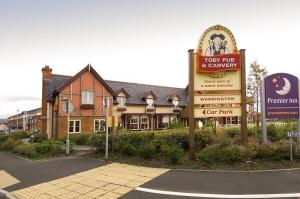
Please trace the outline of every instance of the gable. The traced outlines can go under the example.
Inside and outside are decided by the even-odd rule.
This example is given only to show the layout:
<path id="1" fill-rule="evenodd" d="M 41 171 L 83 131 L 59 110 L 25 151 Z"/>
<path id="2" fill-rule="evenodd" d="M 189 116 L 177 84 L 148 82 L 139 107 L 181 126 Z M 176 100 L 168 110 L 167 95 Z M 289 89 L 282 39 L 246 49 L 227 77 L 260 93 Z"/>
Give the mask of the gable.
<path id="1" fill-rule="evenodd" d="M 116 96 L 115 92 L 114 91 L 91 66 L 92 65 L 88 65 L 82 70 L 70 79 L 57 89 L 58 93 L 59 92 L 63 90 L 71 84 L 75 83 L 76 86 L 78 86 L 78 80 L 79 82 L 80 90 L 94 90 L 95 88 L 98 84 L 95 85 L 96 82 L 100 83 L 111 95 Z"/>

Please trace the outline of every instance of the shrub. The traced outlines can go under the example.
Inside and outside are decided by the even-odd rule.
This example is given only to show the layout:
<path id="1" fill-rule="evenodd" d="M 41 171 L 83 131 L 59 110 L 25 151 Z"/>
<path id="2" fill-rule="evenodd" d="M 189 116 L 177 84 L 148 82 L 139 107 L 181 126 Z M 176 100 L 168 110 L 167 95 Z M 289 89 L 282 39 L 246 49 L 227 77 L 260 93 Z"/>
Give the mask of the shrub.
<path id="1" fill-rule="evenodd" d="M 173 164 L 177 164 L 181 158 L 182 158 L 184 153 L 183 149 L 179 146 L 173 145 L 169 145 L 165 144 L 161 146 L 161 151 L 163 155 L 167 157 L 168 161 Z"/>
<path id="2" fill-rule="evenodd" d="M 227 127 L 229 128 L 225 128 L 225 135 L 231 138 L 239 137 L 240 133 L 240 128 L 238 127 Z"/>
<path id="3" fill-rule="evenodd" d="M 29 138 L 30 137 L 30 133 L 26 131 L 16 131 L 18 132 L 14 132 L 9 135 L 11 137 L 16 140 L 22 139 L 25 138 Z"/>
<path id="4" fill-rule="evenodd" d="M 184 130 L 167 130 L 169 131 L 164 131 L 156 132 L 155 135 L 154 141 L 159 147 L 164 144 L 175 145 L 179 145 L 185 149 L 188 149 L 189 145 L 188 144 L 188 132 Z"/>
<path id="5" fill-rule="evenodd" d="M 63 153 L 62 147 L 63 143 L 61 141 L 53 140 L 49 140 L 45 141 L 41 142 L 43 143 L 39 143 L 35 145 L 36 151 L 37 153 L 45 155 L 54 155 Z"/>
<path id="6" fill-rule="evenodd" d="M 262 144 L 256 147 L 256 154 L 255 158 L 257 159 L 272 160 L 285 160 L 289 159 L 289 154 L 290 152 L 289 145 L 288 141 L 282 141 L 274 143 Z M 295 151 L 295 146 L 293 149 L 294 154 L 296 154 Z"/>
<path id="7" fill-rule="evenodd" d="M 271 124 L 267 126 L 267 135 L 269 140 L 273 142 L 280 141 L 278 140 L 285 139 L 287 136 L 287 132 L 293 130 L 293 127 L 291 125 L 281 126 L 276 126 L 273 124 Z"/>
<path id="8" fill-rule="evenodd" d="M 251 153 L 247 148 L 243 146 L 233 145 L 224 145 L 216 144 L 208 147 L 204 149 L 199 153 L 197 155 L 197 160 L 207 164 L 215 163 L 219 162 L 224 163 L 234 163 L 243 162 L 249 159 Z"/>
<path id="9" fill-rule="evenodd" d="M 136 147 L 134 151 L 135 152 L 140 156 L 145 159 L 149 159 L 156 153 L 156 149 L 154 144 L 150 143 L 144 143 L 146 144 L 142 144 Z"/>
<path id="10" fill-rule="evenodd" d="M 106 145 L 105 135 L 103 134 L 94 134 L 90 136 L 87 143 L 89 143 L 87 144 L 94 148 L 97 153 L 104 152 L 105 150 L 105 143 Z M 108 148 L 111 148 L 111 140 L 109 137 L 109 145 L 110 147 Z"/>
<path id="11" fill-rule="evenodd" d="M 0 146 L 0 149 L 3 150 L 12 150 L 18 145 L 22 144 L 22 141 L 20 140 L 16 140 L 12 137 L 8 137 Z"/>
<path id="12" fill-rule="evenodd" d="M 0 138 L 0 147 L 1 149 L 1 145 L 7 140 L 9 136 L 7 135 L 1 135 Z"/>
<path id="13" fill-rule="evenodd" d="M 89 141 L 90 136 L 92 136 L 92 134 L 72 134 L 74 135 L 70 135 L 70 140 L 76 144 L 79 145 L 87 145 Z"/>
<path id="14" fill-rule="evenodd" d="M 172 121 L 168 123 L 168 129 L 180 129 L 184 128 L 184 123 L 180 121 Z"/>
<path id="15" fill-rule="evenodd" d="M 208 144 L 209 146 L 213 141 L 213 135 L 212 133 L 202 132 L 195 132 L 195 144 L 196 148 L 201 149 L 205 148 Z M 186 149 L 189 147 L 187 146 L 188 147 L 184 149 Z M 188 143 L 187 144 L 188 146 Z"/>
<path id="16" fill-rule="evenodd" d="M 48 136 L 46 134 L 40 133 L 36 133 L 38 134 L 33 134 L 33 142 L 36 143 L 40 143 L 44 141 L 48 140 Z"/>
<path id="17" fill-rule="evenodd" d="M 24 156 L 30 158 L 34 158 L 38 157 L 38 154 L 35 149 L 35 145 L 31 144 L 23 144 L 16 146 L 13 150 L 13 152 L 22 156 Z"/>

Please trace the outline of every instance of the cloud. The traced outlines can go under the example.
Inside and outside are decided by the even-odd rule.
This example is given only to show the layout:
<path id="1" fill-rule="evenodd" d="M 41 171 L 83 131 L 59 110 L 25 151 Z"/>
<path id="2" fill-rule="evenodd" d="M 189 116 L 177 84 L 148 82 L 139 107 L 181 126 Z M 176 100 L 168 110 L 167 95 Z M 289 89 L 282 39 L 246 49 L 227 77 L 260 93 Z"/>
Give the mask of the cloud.
<path id="1" fill-rule="evenodd" d="M 42 98 L 31 96 L 4 96 L 3 98 L 3 95 L 0 99 L 1 102 L 11 102 L 26 101 L 40 101 L 41 99 Z"/>

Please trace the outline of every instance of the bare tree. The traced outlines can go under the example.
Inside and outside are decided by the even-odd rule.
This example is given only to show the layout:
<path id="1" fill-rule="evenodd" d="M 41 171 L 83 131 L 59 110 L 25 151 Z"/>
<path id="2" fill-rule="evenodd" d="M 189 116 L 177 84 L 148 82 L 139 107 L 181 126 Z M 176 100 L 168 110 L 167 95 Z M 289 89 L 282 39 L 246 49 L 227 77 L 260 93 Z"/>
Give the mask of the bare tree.
<path id="1" fill-rule="evenodd" d="M 250 66 L 250 71 L 249 75 L 247 79 L 247 95 L 250 97 L 252 97 L 256 108 L 256 116 L 257 134 L 259 130 L 259 118 L 258 114 L 260 102 L 260 83 L 263 77 L 267 72 L 265 68 L 262 68 L 255 60 Z"/>

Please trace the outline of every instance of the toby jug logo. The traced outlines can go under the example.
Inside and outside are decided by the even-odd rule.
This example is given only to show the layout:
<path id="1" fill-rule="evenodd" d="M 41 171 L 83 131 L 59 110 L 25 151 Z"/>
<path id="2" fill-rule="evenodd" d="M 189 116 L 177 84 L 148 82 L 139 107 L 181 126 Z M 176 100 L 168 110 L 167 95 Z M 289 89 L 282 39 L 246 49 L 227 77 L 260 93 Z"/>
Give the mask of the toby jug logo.
<path id="1" fill-rule="evenodd" d="M 289 93 L 291 89 L 291 85 L 290 81 L 287 78 L 279 76 L 277 77 L 276 77 L 272 79 L 272 83 L 274 84 L 275 88 L 275 92 L 279 95 L 283 96 L 288 94 Z"/>

